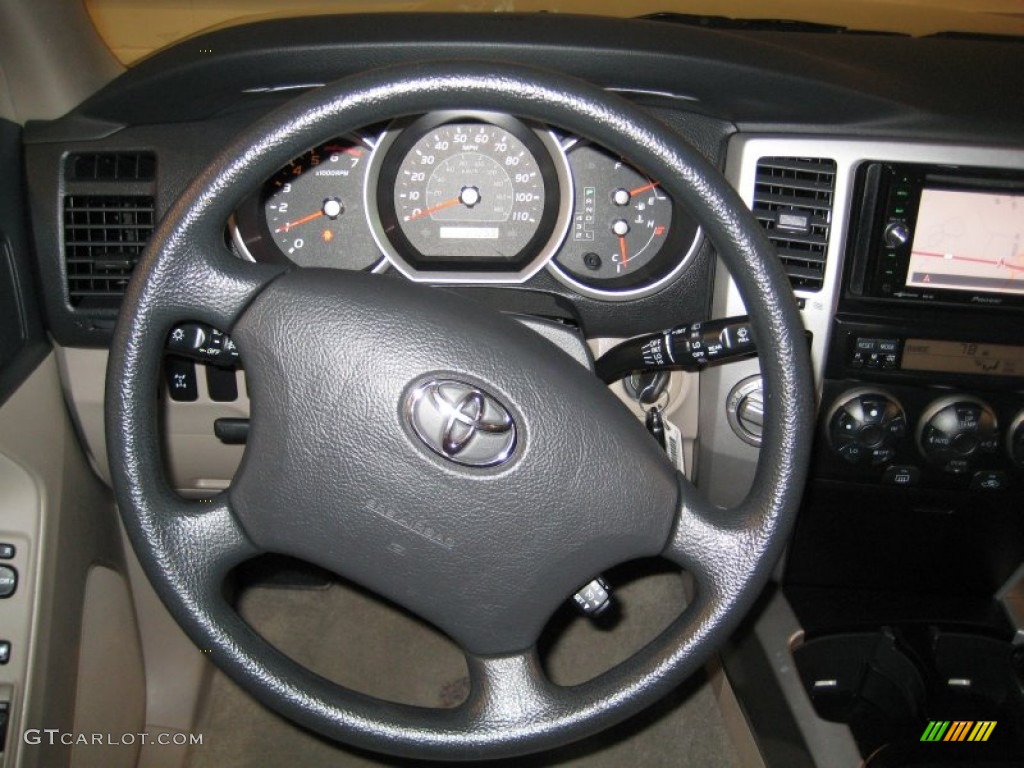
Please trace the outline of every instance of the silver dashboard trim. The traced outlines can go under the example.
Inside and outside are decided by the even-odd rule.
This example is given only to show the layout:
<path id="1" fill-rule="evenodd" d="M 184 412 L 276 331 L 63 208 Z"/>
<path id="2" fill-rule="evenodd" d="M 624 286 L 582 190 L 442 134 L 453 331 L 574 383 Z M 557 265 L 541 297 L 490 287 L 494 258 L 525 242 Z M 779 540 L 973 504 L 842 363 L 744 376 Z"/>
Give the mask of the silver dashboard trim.
<path id="1" fill-rule="evenodd" d="M 822 290 L 815 292 L 796 290 L 795 295 L 807 302 L 802 314 L 805 327 L 814 334 L 811 353 L 817 391 L 820 397 L 826 351 L 841 289 L 841 278 L 848 235 L 856 172 L 861 163 L 871 161 L 957 165 L 980 167 L 1024 169 L 1024 149 L 975 147 L 951 144 L 872 140 L 843 137 L 830 138 L 745 134 L 737 134 L 730 140 L 725 174 L 747 205 L 752 205 L 757 163 L 761 157 L 827 157 L 837 161 L 836 182 L 826 268 Z M 700 442 L 701 484 L 715 504 L 729 505 L 740 501 L 746 494 L 756 466 L 758 450 L 743 443 L 725 424 L 725 405 L 729 392 L 739 381 L 759 371 L 756 360 L 712 369 L 701 374 L 700 429 L 707 439 Z M 719 260 L 715 279 L 712 316 L 728 316 L 747 313 L 733 280 Z"/>
<path id="2" fill-rule="evenodd" d="M 660 90 L 650 89 L 636 88 L 625 86 L 620 87 L 614 86 L 609 86 L 604 90 L 626 96 L 640 96 L 655 97 L 691 103 L 695 103 L 700 101 L 699 97 Z"/>

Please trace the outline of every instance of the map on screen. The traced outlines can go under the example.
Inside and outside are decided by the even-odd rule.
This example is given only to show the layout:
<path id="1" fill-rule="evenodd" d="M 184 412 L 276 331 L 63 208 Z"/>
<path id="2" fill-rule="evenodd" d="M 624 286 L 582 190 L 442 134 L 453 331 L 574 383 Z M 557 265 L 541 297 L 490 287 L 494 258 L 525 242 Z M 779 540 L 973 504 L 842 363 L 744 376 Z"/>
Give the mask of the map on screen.
<path id="1" fill-rule="evenodd" d="M 922 192 L 906 282 L 906 286 L 937 289 L 1024 294 L 1024 196 L 926 188 Z"/>

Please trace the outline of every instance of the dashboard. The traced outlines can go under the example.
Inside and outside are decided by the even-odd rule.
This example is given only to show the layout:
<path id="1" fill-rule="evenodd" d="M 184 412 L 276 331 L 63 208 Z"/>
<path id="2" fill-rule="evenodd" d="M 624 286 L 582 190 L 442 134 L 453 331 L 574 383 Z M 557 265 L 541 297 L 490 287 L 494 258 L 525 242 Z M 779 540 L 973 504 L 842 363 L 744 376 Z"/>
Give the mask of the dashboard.
<path id="1" fill-rule="evenodd" d="M 147 58 L 62 118 L 28 124 L 23 135 L 32 229 L 48 332 L 57 345 L 69 407 L 98 474 L 108 477 L 103 431 L 103 371 L 120 302 L 149 234 L 189 184 L 238 133 L 299 93 L 389 62 L 430 62 L 471 58 L 558 70 L 620 94 L 656 116 L 722 170 L 763 226 L 784 264 L 807 331 L 819 400 L 812 477 L 781 579 L 797 623 L 778 630 L 778 647 L 798 661 L 781 683 L 792 707 L 852 725 L 862 746 L 878 736 L 855 715 L 870 691 L 816 684 L 846 677 L 830 665 L 839 637 L 898 636 L 903 660 L 935 656 L 922 625 L 945 637 L 968 626 L 1005 649 L 1024 629 L 1024 619 L 995 608 L 1024 563 L 1024 155 L 1024 54 L 1019 42 L 708 29 L 662 22 L 524 15 L 511 17 L 403 15 L 384 24 L 374 16 L 271 21 L 220 30 Z M 465 293 L 507 313 L 538 318 L 595 356 L 619 339 L 746 312 L 737 289 L 682 201 L 671 199 L 645 170 L 587 138 L 507 114 L 455 111 L 439 102 L 435 111 L 376 122 L 320 142 L 255 187 L 225 225 L 224 244 L 243 260 L 376 273 Z M 162 392 L 169 472 L 181 491 L 200 496 L 226 487 L 244 449 L 213 424 L 249 416 L 245 372 L 222 329 L 181 328 L 208 355 L 202 363 L 169 352 Z M 755 359 L 690 374 L 673 373 L 664 390 L 665 411 L 685 436 L 687 471 L 715 503 L 728 507 L 744 498 L 757 465 L 765 398 Z M 936 681 L 971 677 L 969 670 L 909 662 L 915 691 L 942 688 Z M 947 701 L 943 692 L 894 706 L 897 720 Z M 999 691 L 986 713 L 1010 721 L 1024 705 Z M 639 415 L 636 389 L 615 388 Z M 808 640 L 802 653 L 790 645 L 794 636 Z"/>
<path id="2" fill-rule="evenodd" d="M 242 206 L 231 224 L 232 239 L 242 256 L 257 261 L 287 260 L 297 265 L 376 271 L 394 269 L 410 280 L 435 284 L 522 284 L 543 269 L 572 291 L 600 300 L 616 301 L 653 293 L 683 270 L 701 242 L 697 224 L 659 188 L 659 183 L 600 146 L 504 115 L 441 112 L 398 121 L 377 132 L 334 138 L 310 150 L 281 170 Z"/>

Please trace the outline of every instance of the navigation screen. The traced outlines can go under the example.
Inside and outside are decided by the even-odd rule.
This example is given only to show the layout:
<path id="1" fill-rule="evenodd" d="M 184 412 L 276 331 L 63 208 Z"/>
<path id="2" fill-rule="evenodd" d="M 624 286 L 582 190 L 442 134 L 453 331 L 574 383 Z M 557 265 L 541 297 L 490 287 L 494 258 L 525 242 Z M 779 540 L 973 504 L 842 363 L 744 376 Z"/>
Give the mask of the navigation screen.
<path id="1" fill-rule="evenodd" d="M 1024 295 L 1024 196 L 925 188 L 922 192 L 906 283 L 910 287 Z"/>

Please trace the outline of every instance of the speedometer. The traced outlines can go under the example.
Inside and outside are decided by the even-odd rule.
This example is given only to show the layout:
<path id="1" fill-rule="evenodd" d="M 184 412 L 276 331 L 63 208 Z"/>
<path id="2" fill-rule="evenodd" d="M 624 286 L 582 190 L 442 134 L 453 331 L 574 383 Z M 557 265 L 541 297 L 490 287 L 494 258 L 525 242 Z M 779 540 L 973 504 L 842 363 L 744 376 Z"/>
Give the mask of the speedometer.
<path id="1" fill-rule="evenodd" d="M 381 159 L 376 194 L 384 247 L 404 271 L 450 276 L 465 273 L 512 273 L 527 271 L 535 262 L 539 268 L 556 248 L 569 219 L 554 155 L 562 153 L 556 142 L 542 131 L 536 131 L 517 120 L 495 115 L 430 115 L 413 122 L 377 149 L 387 154 Z"/>

